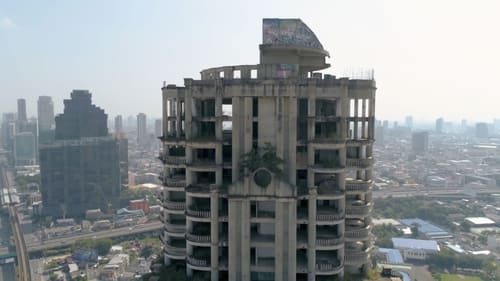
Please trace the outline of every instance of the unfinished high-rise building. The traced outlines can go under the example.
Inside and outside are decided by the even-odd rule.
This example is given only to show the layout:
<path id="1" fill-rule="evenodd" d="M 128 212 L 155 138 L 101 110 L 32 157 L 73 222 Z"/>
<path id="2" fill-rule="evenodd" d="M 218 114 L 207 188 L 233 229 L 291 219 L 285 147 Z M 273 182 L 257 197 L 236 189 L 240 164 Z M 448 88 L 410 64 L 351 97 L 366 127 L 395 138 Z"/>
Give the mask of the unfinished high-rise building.
<path id="1" fill-rule="evenodd" d="M 371 231 L 373 146 L 376 87 L 372 71 L 357 79 L 341 78 L 317 72 L 330 66 L 325 61 L 329 55 L 312 31 L 299 19 L 263 19 L 263 41 L 260 47 L 260 64 L 216 67 L 201 71 L 201 80 L 185 79 L 184 86 L 163 85 L 163 149 L 159 157 L 164 164 L 162 199 L 164 209 L 161 216 L 164 226 L 161 236 L 166 264 L 185 260 L 188 275 L 206 280 L 324 280 L 350 272 L 360 272 L 370 267 L 370 253 L 372 248 Z"/>

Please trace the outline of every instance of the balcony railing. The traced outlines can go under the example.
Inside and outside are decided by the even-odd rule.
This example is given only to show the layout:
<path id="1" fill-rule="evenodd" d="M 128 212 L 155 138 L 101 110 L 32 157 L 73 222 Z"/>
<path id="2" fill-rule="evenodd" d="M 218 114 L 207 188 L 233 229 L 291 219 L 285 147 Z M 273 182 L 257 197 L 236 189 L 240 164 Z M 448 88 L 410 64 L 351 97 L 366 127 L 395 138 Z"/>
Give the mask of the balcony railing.
<path id="1" fill-rule="evenodd" d="M 182 165 L 186 163 L 186 157 L 184 156 L 167 156 L 162 153 L 159 154 L 159 159 L 161 160 L 163 164 L 174 165 Z"/>
<path id="2" fill-rule="evenodd" d="M 317 272 L 326 273 L 331 273 L 339 271 L 341 268 L 342 270 L 343 264 L 338 260 L 324 260 L 320 261 L 317 261 L 316 264 L 316 270 Z"/>
<path id="3" fill-rule="evenodd" d="M 366 192 L 370 189 L 371 185 L 371 181 L 355 180 L 346 180 L 345 185 L 346 192 Z"/>
<path id="4" fill-rule="evenodd" d="M 163 204 L 164 208 L 171 210 L 177 210 L 181 211 L 185 209 L 185 202 L 178 202 L 165 200 Z"/>
<path id="5" fill-rule="evenodd" d="M 366 251 L 352 251 L 346 250 L 344 255 L 345 257 L 345 264 L 348 265 L 359 265 L 367 262 L 368 260 L 368 252 Z"/>
<path id="6" fill-rule="evenodd" d="M 329 209 L 319 209 L 317 210 L 316 219 L 318 221 L 334 221 L 341 220 L 345 218 L 345 213 L 339 210 Z"/>
<path id="7" fill-rule="evenodd" d="M 372 204 L 370 203 L 365 203 L 367 204 L 359 205 L 347 205 L 346 208 L 346 214 L 349 215 L 358 215 L 365 216 L 370 214 L 372 208 Z"/>
<path id="8" fill-rule="evenodd" d="M 206 235 L 196 234 L 189 233 L 186 235 L 186 239 L 189 241 L 200 243 L 209 243 L 211 242 L 211 238 L 210 234 Z"/>
<path id="9" fill-rule="evenodd" d="M 371 228 L 370 226 L 360 227 L 352 227 L 346 226 L 345 235 L 346 238 L 351 239 L 361 239 L 368 238 L 370 233 Z"/>
<path id="10" fill-rule="evenodd" d="M 196 210 L 188 209 L 186 214 L 192 217 L 203 218 L 210 218 L 211 214 L 210 210 Z"/>
<path id="11" fill-rule="evenodd" d="M 319 246 L 327 247 L 330 246 L 335 246 L 343 243 L 344 242 L 344 238 L 342 237 L 317 237 L 316 241 L 316 245 Z"/>
<path id="12" fill-rule="evenodd" d="M 367 168 L 372 166 L 373 164 L 373 158 L 359 159 L 348 158 L 347 160 L 346 158 L 346 166 L 349 168 Z"/>
<path id="13" fill-rule="evenodd" d="M 163 181 L 166 186 L 171 187 L 184 187 L 186 183 L 184 177 L 177 177 L 179 178 L 174 177 L 172 178 L 165 178 L 164 181 Z"/>
<path id="14" fill-rule="evenodd" d="M 187 259 L 188 264 L 198 267 L 210 267 L 210 257 L 200 257 L 188 256 Z"/>
<path id="15" fill-rule="evenodd" d="M 166 253 L 177 256 L 185 256 L 186 254 L 186 248 L 184 247 L 177 247 L 167 244 L 165 244 L 165 249 Z"/>
<path id="16" fill-rule="evenodd" d="M 174 224 L 167 222 L 165 222 L 165 228 L 168 232 L 175 233 L 183 233 L 186 231 L 186 227 L 185 224 Z"/>

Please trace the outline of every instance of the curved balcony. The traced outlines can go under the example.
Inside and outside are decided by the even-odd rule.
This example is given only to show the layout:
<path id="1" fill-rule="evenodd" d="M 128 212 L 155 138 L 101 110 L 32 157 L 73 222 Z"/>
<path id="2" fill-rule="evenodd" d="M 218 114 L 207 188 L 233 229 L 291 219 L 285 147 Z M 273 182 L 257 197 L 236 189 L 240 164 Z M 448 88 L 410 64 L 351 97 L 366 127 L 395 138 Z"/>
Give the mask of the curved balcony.
<path id="1" fill-rule="evenodd" d="M 165 155 L 162 153 L 160 153 L 158 158 L 161 160 L 164 165 L 175 166 L 185 166 L 186 161 L 186 157 L 184 156 L 169 156 Z"/>
<path id="2" fill-rule="evenodd" d="M 185 177 L 183 176 L 178 176 L 170 177 L 172 178 L 160 176 L 161 181 L 162 179 L 163 186 L 164 186 L 166 190 L 173 191 L 184 191 L 184 188 L 186 184 Z"/>
<path id="3" fill-rule="evenodd" d="M 193 244 L 203 246 L 210 246 L 211 238 L 210 234 L 206 235 L 200 234 L 195 234 L 190 233 L 186 234 L 186 240 L 190 242 Z"/>
<path id="4" fill-rule="evenodd" d="M 206 198 L 210 197 L 210 190 L 216 187 L 215 186 L 214 184 L 194 184 L 187 187 L 186 188 L 186 192 L 189 196 L 198 197 L 202 197 Z"/>
<path id="5" fill-rule="evenodd" d="M 193 210 L 188 208 L 186 212 L 188 218 L 198 221 L 202 221 L 209 222 L 211 217 L 211 213 L 210 210 Z"/>
<path id="6" fill-rule="evenodd" d="M 183 214 L 185 209 L 185 202 L 182 202 L 165 200 L 163 203 L 163 206 L 168 212 L 173 213 Z"/>
<path id="7" fill-rule="evenodd" d="M 343 264 L 341 261 L 337 260 L 317 260 L 316 265 L 316 274 L 319 275 L 328 275 L 339 274 L 343 269 Z"/>
<path id="8" fill-rule="evenodd" d="M 360 227 L 351 227 L 347 225 L 346 226 L 345 235 L 346 241 L 358 241 L 365 240 L 370 238 L 371 226 L 371 225 L 364 226 Z"/>
<path id="9" fill-rule="evenodd" d="M 365 159 L 354 158 L 350 158 L 346 159 L 346 167 L 348 168 L 352 168 L 365 169 L 373 166 L 373 159 L 374 158 L 370 157 Z"/>
<path id="10" fill-rule="evenodd" d="M 164 224 L 164 228 L 168 235 L 176 237 L 184 237 L 186 229 L 186 228 L 185 224 L 176 224 L 169 222 L 165 222 Z"/>
<path id="11" fill-rule="evenodd" d="M 372 209 L 372 205 L 370 202 L 366 203 L 363 202 L 365 201 L 357 201 L 349 205 L 346 206 L 346 216 L 351 217 L 357 217 L 361 216 L 364 217 L 370 215 Z"/>
<path id="12" fill-rule="evenodd" d="M 322 235 L 318 235 L 316 239 L 316 248 L 326 250 L 333 250 L 343 248 L 344 238 L 345 237 L 341 237 Z"/>
<path id="13" fill-rule="evenodd" d="M 210 257 L 206 256 L 197 256 L 199 257 L 191 256 L 187 256 L 187 265 L 192 268 L 198 270 L 206 271 L 210 271 Z"/>
<path id="14" fill-rule="evenodd" d="M 346 250 L 344 253 L 345 260 L 344 263 L 345 265 L 354 266 L 359 266 L 368 262 L 369 252 L 369 250 L 362 251 L 358 251 Z"/>
<path id="15" fill-rule="evenodd" d="M 340 173 L 345 171 L 345 166 L 339 163 L 315 163 L 315 164 L 311 166 L 313 172 L 318 173 Z"/>
<path id="16" fill-rule="evenodd" d="M 345 189 L 347 193 L 355 194 L 360 193 L 364 193 L 370 190 L 372 185 L 372 181 L 371 180 L 367 181 L 359 180 L 346 180 L 345 185 Z"/>
<path id="17" fill-rule="evenodd" d="M 184 134 L 179 137 L 178 137 L 175 135 L 165 135 L 158 137 L 162 142 L 163 144 L 178 145 L 184 145 L 185 143 L 185 136 Z M 170 118 L 176 118 L 173 116 L 171 117 L 167 117 Z M 183 119 L 183 117 L 180 118 Z"/>
<path id="18" fill-rule="evenodd" d="M 344 220 L 345 216 L 345 213 L 339 210 L 329 209 L 324 208 L 326 209 L 319 209 L 317 210 L 316 219 L 318 224 L 336 224 L 340 223 Z"/>
<path id="19" fill-rule="evenodd" d="M 318 198 L 321 199 L 325 199 L 336 200 L 344 198 L 345 194 L 344 191 L 333 189 L 332 187 L 328 187 L 327 186 L 323 187 L 318 187 Z"/>
<path id="20" fill-rule="evenodd" d="M 185 246 L 183 247 L 180 246 L 178 247 L 175 246 L 167 244 L 165 244 L 164 251 L 167 257 L 174 259 L 184 259 L 186 255 L 186 250 Z"/>

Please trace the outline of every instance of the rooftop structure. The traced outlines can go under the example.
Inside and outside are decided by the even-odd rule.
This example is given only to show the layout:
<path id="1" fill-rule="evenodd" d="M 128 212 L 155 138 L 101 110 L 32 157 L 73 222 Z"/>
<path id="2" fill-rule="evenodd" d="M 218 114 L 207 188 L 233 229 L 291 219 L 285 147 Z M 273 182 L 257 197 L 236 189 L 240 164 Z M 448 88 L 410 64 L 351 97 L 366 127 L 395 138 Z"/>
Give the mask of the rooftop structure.
<path id="1" fill-rule="evenodd" d="M 426 259 L 430 255 L 437 254 L 440 250 L 440 248 L 436 241 L 432 240 L 406 239 L 408 238 L 392 238 L 393 246 L 395 248 L 401 250 L 402 253 L 405 260 L 408 259 L 415 259 L 422 260 Z"/>
<path id="2" fill-rule="evenodd" d="M 399 250 L 395 249 L 385 248 L 379 248 L 378 251 L 386 255 L 386 257 L 387 263 L 394 264 L 403 264 L 404 262 L 403 258 Z"/>
<path id="3" fill-rule="evenodd" d="M 444 238 L 451 237 L 451 235 L 446 231 L 439 227 L 432 224 L 428 222 L 417 218 L 412 218 L 414 219 L 401 219 L 400 222 L 405 225 L 409 227 L 412 227 L 413 225 L 417 225 L 419 233 L 423 234 L 427 237 L 433 239 L 440 238 Z"/>
<path id="4" fill-rule="evenodd" d="M 468 217 L 464 219 L 467 222 L 471 225 L 477 227 L 491 226 L 495 225 L 495 221 L 492 220 L 486 217 Z"/>
<path id="5" fill-rule="evenodd" d="M 165 167 L 161 176 L 163 184 L 162 198 L 164 210 L 161 215 L 165 228 L 161 235 L 164 246 L 165 263 L 170 264 L 174 260 L 186 261 L 188 276 L 212 280 L 318 280 L 343 275 L 344 271 L 359 272 L 370 268 L 371 239 L 372 181 L 374 118 L 376 85 L 374 80 L 350 80 L 316 72 L 329 67 L 325 60 L 328 54 L 312 31 L 300 19 L 263 19 L 263 41 L 260 47 L 260 64 L 216 67 L 201 71 L 201 80 L 185 79 L 184 86 L 163 85 L 163 122 L 162 151 L 159 156 Z"/>

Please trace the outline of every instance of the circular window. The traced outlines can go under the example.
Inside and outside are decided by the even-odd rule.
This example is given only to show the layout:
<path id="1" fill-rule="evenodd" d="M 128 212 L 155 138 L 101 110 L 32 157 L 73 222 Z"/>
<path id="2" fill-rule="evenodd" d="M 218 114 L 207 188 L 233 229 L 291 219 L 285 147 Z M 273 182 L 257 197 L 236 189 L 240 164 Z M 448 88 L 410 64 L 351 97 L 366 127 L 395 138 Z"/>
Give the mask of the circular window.
<path id="1" fill-rule="evenodd" d="M 259 186 L 263 188 L 267 187 L 271 182 L 272 178 L 272 176 L 270 172 L 268 170 L 264 169 L 258 169 L 254 174 L 254 182 Z"/>

